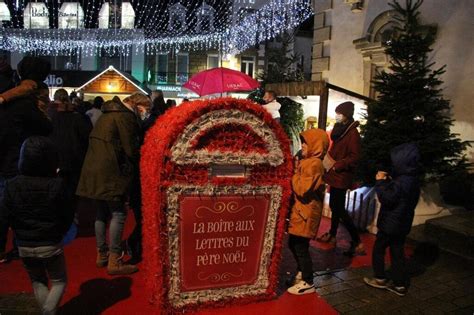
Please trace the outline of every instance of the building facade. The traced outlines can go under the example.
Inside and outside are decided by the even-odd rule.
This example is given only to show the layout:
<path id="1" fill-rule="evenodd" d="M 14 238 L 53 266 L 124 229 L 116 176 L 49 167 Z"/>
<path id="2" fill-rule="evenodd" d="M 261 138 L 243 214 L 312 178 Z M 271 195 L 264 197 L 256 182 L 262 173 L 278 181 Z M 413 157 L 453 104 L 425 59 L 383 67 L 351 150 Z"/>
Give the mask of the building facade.
<path id="1" fill-rule="evenodd" d="M 330 83 L 372 98 L 374 94 L 371 83 L 376 71 L 387 68 L 389 61 L 384 52 L 382 43 L 393 25 L 391 21 L 391 8 L 386 0 L 312 0 L 315 11 L 312 62 L 312 81 L 324 80 Z M 444 1 L 440 0 L 426 0 L 420 8 L 422 24 L 436 24 L 439 32 L 430 58 L 436 63 L 434 67 L 446 66 L 446 71 L 441 78 L 444 82 L 443 89 L 444 97 L 450 100 L 455 121 L 452 131 L 459 134 L 463 140 L 474 140 L 474 112 L 473 108 L 474 90 L 470 86 L 474 71 L 472 65 L 474 61 L 474 38 L 471 33 L 474 10 L 474 2 L 469 0 Z M 469 158 L 474 162 L 474 147 L 468 153 Z"/>

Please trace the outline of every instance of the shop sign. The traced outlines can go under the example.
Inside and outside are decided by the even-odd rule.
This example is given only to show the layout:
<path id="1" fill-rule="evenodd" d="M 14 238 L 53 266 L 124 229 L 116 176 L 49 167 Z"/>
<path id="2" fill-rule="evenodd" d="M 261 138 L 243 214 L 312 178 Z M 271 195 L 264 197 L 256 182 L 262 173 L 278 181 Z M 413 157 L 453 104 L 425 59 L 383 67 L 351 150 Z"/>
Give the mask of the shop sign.
<path id="1" fill-rule="evenodd" d="M 50 87 L 62 87 L 64 82 L 63 78 L 59 76 L 53 75 L 55 74 L 50 74 L 46 79 L 44 82 L 45 83 Z"/>
<path id="2" fill-rule="evenodd" d="M 47 8 L 45 3 L 29 2 L 24 10 L 23 17 L 24 15 L 24 28 L 29 29 L 49 29 L 49 12 Z"/>

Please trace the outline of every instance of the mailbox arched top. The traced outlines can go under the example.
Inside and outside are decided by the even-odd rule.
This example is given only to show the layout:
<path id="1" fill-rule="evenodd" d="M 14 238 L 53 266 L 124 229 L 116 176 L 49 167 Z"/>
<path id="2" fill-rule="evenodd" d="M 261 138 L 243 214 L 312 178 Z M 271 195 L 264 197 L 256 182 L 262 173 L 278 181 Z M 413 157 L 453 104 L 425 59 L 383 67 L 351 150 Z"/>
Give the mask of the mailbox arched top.
<path id="1" fill-rule="evenodd" d="M 251 113 L 242 111 L 237 109 L 221 109 L 208 112 L 195 120 L 187 126 L 174 144 L 171 149 L 171 154 L 172 162 L 182 165 L 189 164 L 231 164 L 246 165 L 267 164 L 273 166 L 281 165 L 284 161 L 284 156 L 281 145 L 272 129 L 266 124 L 264 120 Z M 196 149 L 194 143 L 199 142 L 199 138 L 205 135 L 216 127 L 216 126 L 227 124 L 247 130 L 256 135 L 259 142 L 263 142 L 265 148 L 264 152 L 253 151 L 247 152 L 240 150 L 233 152 L 227 152 L 224 150 L 210 150 L 204 147 Z"/>

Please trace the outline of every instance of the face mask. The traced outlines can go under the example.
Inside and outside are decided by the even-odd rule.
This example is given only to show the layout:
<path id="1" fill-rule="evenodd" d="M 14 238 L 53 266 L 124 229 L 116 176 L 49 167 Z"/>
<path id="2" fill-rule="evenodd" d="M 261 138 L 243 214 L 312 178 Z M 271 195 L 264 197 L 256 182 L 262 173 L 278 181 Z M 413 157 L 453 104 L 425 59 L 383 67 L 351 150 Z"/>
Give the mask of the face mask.
<path id="1" fill-rule="evenodd" d="M 341 114 L 336 114 L 336 118 L 335 118 L 337 123 L 342 123 L 343 121 L 343 115 Z"/>

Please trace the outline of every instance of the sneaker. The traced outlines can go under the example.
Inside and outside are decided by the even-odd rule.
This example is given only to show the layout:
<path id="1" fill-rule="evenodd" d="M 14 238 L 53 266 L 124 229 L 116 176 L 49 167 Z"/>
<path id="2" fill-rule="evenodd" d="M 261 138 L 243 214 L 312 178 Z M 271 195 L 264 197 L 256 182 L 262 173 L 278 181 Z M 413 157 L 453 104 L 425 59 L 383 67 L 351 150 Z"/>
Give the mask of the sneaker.
<path id="1" fill-rule="evenodd" d="M 377 288 L 382 289 L 386 289 L 388 286 L 388 281 L 385 279 L 370 278 L 364 277 L 363 280 L 367 285 Z"/>
<path id="2" fill-rule="evenodd" d="M 297 295 L 301 295 L 308 294 L 316 292 L 314 284 L 309 284 L 304 281 L 302 281 L 287 289 L 287 291 L 291 294 Z"/>
<path id="3" fill-rule="evenodd" d="M 403 286 L 396 286 L 392 284 L 393 285 L 388 285 L 386 288 L 387 290 L 396 294 L 399 296 L 405 296 L 407 293 L 407 288 Z"/>
<path id="4" fill-rule="evenodd" d="M 301 282 L 302 280 L 303 282 L 302 276 L 302 272 L 300 271 L 298 271 L 293 281 L 293 285 L 295 285 Z"/>

